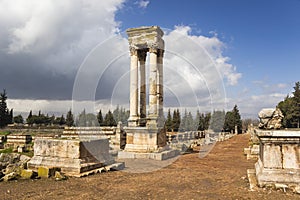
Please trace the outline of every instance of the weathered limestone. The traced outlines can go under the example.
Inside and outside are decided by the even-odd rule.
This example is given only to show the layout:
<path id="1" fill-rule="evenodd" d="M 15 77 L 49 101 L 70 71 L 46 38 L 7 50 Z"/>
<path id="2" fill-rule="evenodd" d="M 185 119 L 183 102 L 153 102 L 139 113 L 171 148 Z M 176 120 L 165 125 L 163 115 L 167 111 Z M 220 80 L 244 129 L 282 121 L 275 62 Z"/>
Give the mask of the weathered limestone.
<path id="1" fill-rule="evenodd" d="M 163 115 L 163 58 L 164 50 L 163 31 L 157 26 L 153 26 L 147 27 L 132 28 L 127 30 L 131 58 L 130 75 L 130 116 L 128 120 L 128 127 L 124 128 L 126 132 L 126 145 L 124 151 L 118 153 L 118 157 L 125 158 L 140 157 L 135 153 L 162 153 L 160 155 L 150 156 L 150 154 L 146 157 L 153 159 L 164 159 L 169 156 L 164 155 L 172 155 L 172 153 L 163 154 L 162 152 L 168 149 L 166 145 L 166 132 L 164 128 Z M 146 112 L 146 76 L 145 72 L 147 51 L 149 54 L 149 66 L 150 70 L 149 79 L 149 105 L 148 116 Z"/>
<path id="2" fill-rule="evenodd" d="M 32 140 L 32 136 L 31 135 L 21 134 L 10 134 L 12 135 L 7 135 L 7 141 L 5 145 L 4 144 L 4 148 L 8 148 L 12 147 L 14 151 L 22 152 L 28 150 L 26 149 L 30 149 L 30 144 Z"/>
<path id="3" fill-rule="evenodd" d="M 54 139 L 36 138 L 34 146 L 34 155 L 32 159 L 28 162 L 28 169 L 36 170 L 40 167 L 56 168 L 60 168 L 62 172 L 67 175 L 74 176 L 80 176 L 80 174 L 94 169 L 102 167 L 106 165 L 112 164 L 114 161 L 109 154 L 109 144 L 108 139 L 101 139 L 86 141 L 81 141 L 78 139 L 69 140 L 67 139 Z"/>
<path id="4" fill-rule="evenodd" d="M 286 130 L 264 130 L 256 129 L 256 134 L 258 137 L 260 142 L 260 146 L 259 157 L 258 161 L 255 165 L 256 175 L 259 186 L 274 184 L 285 184 L 291 187 L 298 185 L 300 185 L 300 145 L 299 147 L 300 139 L 300 131 Z"/>
<path id="5" fill-rule="evenodd" d="M 260 119 L 259 128 L 266 129 L 279 129 L 282 127 L 282 123 L 283 115 L 280 109 L 279 108 L 273 109 L 274 108 L 270 108 L 266 109 L 262 109 L 258 114 Z"/>
<path id="6" fill-rule="evenodd" d="M 163 113 L 158 112 L 162 111 L 163 101 L 163 62 L 164 42 L 162 38 L 163 34 L 162 30 L 156 26 L 149 27 L 143 27 L 128 29 L 127 31 L 130 48 L 131 61 L 130 72 L 130 108 L 129 127 L 135 127 L 140 126 L 142 127 L 146 125 L 146 99 L 145 62 L 148 51 L 150 55 L 150 63 L 149 86 L 149 108 L 147 120 L 147 126 L 156 128 L 159 119 Z M 138 81 L 138 68 L 140 68 L 140 84 Z M 140 105 L 138 102 L 140 96 Z M 138 108 L 139 104 L 140 106 L 140 111 Z"/>

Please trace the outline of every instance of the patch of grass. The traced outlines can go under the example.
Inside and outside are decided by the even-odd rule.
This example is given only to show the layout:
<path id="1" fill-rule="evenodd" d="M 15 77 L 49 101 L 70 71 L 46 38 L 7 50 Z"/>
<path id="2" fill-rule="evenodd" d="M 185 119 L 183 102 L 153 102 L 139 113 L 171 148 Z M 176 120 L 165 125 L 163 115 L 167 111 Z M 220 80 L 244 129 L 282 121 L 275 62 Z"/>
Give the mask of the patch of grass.
<path id="1" fill-rule="evenodd" d="M 9 148 L 1 150 L 0 149 L 0 153 L 12 153 L 13 152 L 13 148 Z"/>
<path id="2" fill-rule="evenodd" d="M 5 136 L 10 134 L 10 132 L 8 131 L 0 131 L 0 135 L 1 135 Z"/>

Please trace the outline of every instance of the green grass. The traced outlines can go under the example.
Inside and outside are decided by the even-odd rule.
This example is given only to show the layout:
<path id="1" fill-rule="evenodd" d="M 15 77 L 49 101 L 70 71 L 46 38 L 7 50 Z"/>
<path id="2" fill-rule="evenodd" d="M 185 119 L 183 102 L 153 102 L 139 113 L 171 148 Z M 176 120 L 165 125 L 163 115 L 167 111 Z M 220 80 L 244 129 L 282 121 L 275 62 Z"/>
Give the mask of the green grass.
<path id="1" fill-rule="evenodd" d="M 13 152 L 13 148 L 9 148 L 1 150 L 0 149 L 0 153 L 12 153 Z"/>
<path id="2" fill-rule="evenodd" d="M 3 131 L 1 132 L 0 130 L 0 135 L 4 135 L 5 136 L 10 134 L 10 132 L 8 131 Z"/>

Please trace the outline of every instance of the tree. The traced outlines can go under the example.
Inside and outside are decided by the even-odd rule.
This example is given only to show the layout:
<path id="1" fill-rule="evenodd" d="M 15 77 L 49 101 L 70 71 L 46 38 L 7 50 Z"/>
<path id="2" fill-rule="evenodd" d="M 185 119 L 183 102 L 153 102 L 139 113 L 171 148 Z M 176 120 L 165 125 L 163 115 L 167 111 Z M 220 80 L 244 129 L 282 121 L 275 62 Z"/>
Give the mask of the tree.
<path id="1" fill-rule="evenodd" d="M 211 122 L 210 127 L 213 131 L 218 132 L 222 131 L 223 129 L 225 118 L 225 112 L 224 110 L 222 111 L 214 111 L 211 117 Z"/>
<path id="2" fill-rule="evenodd" d="M 173 130 L 174 132 L 178 132 L 179 130 L 179 129 L 181 122 L 181 118 L 179 109 L 175 110 L 174 109 L 173 116 L 173 121 L 172 119 L 173 123 L 172 121 L 173 126 Z"/>
<path id="3" fill-rule="evenodd" d="M 237 127 L 237 131 L 239 131 L 235 134 L 241 133 L 242 131 L 242 122 L 237 105 L 235 105 L 232 111 L 228 111 L 225 116 L 224 127 L 222 128 L 226 131 L 230 132 L 235 131 L 235 127 Z"/>
<path id="4" fill-rule="evenodd" d="M 170 131 L 168 132 L 172 131 L 173 127 L 173 123 L 170 109 L 168 109 L 167 119 L 165 124 L 167 131 Z"/>
<path id="5" fill-rule="evenodd" d="M 66 125 L 70 127 L 73 126 L 74 126 L 74 117 L 72 113 L 71 109 L 70 109 L 67 114 L 66 117 Z"/>
<path id="6" fill-rule="evenodd" d="M 76 121 L 76 125 L 79 126 L 86 127 L 87 125 L 86 121 L 86 117 L 85 108 L 79 115 Z"/>
<path id="7" fill-rule="evenodd" d="M 234 115 L 232 111 L 228 111 L 225 116 L 224 127 L 223 126 L 224 131 L 229 132 L 234 131 L 235 129 L 235 122 Z"/>
<path id="8" fill-rule="evenodd" d="M 293 110 L 292 112 L 293 120 L 292 124 L 295 125 L 293 126 L 299 128 L 300 124 L 300 82 L 296 82 L 294 87 L 293 98 Z"/>
<path id="9" fill-rule="evenodd" d="M 284 116 L 283 121 L 283 126 L 286 128 L 299 128 L 300 124 L 300 82 L 296 82 L 294 88 L 293 96 L 292 97 L 288 95 L 287 96 L 283 101 L 279 102 L 277 106 L 282 112 Z"/>
<path id="10" fill-rule="evenodd" d="M 59 125 L 63 125 L 66 124 L 66 121 L 63 114 L 59 119 Z"/>
<path id="11" fill-rule="evenodd" d="M 112 112 L 109 110 L 107 114 L 105 116 L 104 121 L 104 125 L 107 126 L 116 126 L 117 124 L 115 120 L 114 119 Z"/>
<path id="12" fill-rule="evenodd" d="M 24 121 L 22 115 L 18 115 L 14 117 L 13 118 L 14 123 L 21 124 L 23 124 Z"/>
<path id="13" fill-rule="evenodd" d="M 97 119 L 100 126 L 103 126 L 104 121 L 103 118 L 101 109 L 100 109 L 97 115 Z"/>
<path id="14" fill-rule="evenodd" d="M 98 121 L 96 115 L 92 113 L 88 113 L 87 115 L 86 113 L 86 126 L 94 126 L 98 125 Z"/>
<path id="15" fill-rule="evenodd" d="M 234 120 L 234 125 L 237 126 L 237 130 L 238 132 L 236 134 L 242 133 L 242 123 L 241 116 L 239 112 L 239 110 L 237 106 L 238 105 L 235 105 L 232 111 Z"/>
<path id="16" fill-rule="evenodd" d="M 26 122 L 30 125 L 32 125 L 33 124 L 32 119 L 32 111 L 31 109 L 26 120 Z"/>
<path id="17" fill-rule="evenodd" d="M 12 122 L 11 117 L 9 111 L 7 107 L 7 102 L 6 104 L 7 98 L 6 90 L 3 90 L 2 94 L 1 92 L 0 95 L 0 127 L 3 127 Z"/>

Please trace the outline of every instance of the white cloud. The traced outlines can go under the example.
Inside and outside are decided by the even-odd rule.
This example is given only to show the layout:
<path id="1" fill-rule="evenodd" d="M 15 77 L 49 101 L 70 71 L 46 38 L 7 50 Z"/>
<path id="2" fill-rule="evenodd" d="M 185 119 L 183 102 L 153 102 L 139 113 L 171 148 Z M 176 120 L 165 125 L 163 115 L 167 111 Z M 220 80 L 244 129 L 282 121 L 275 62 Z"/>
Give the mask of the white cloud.
<path id="1" fill-rule="evenodd" d="M 87 54 L 95 45 L 109 37 L 114 33 L 118 31 L 118 22 L 115 21 L 114 16 L 117 9 L 121 7 L 123 0 L 100 1 L 94 0 L 69 0 L 59 1 L 45 0 L 41 1 L 37 0 L 26 0 L 28 1 L 18 0 L 13 1 L 7 0 L 0 1 L 0 26 L 2 30 L 0 33 L 2 36 L 0 40 L 7 40 L 6 42 L 0 41 L 0 48 L 7 51 L 8 53 L 16 55 L 25 53 L 29 56 L 43 57 L 44 63 L 43 67 L 47 67 L 51 66 L 51 70 L 63 72 L 76 69 L 80 63 L 78 59 L 83 59 L 83 55 Z"/>
<path id="2" fill-rule="evenodd" d="M 140 7 L 138 8 L 146 9 L 150 2 L 150 1 L 145 0 L 141 0 L 134 3 L 136 4 Z"/>
<path id="3" fill-rule="evenodd" d="M 72 86 L 78 86 L 80 91 L 79 96 L 88 98 L 79 99 L 84 101 L 77 101 L 78 111 L 86 104 L 92 109 L 99 109 L 99 105 L 109 105 L 113 104 L 128 105 L 129 81 L 129 62 L 128 44 L 125 35 L 118 35 L 118 24 L 115 20 L 115 13 L 122 5 L 123 0 L 102 1 L 92 0 L 72 0 L 58 1 L 46 0 L 42 1 L 36 0 L 23 1 L 19 0 L 13 1 L 5 0 L 0 2 L 0 56 L 11 56 L 11 60 L 7 61 L 15 68 L 6 68 L 13 71 L 7 74 L 14 74 L 15 78 L 29 84 L 15 85 L 18 94 L 24 93 L 22 98 L 40 99 L 44 98 L 48 100 L 23 100 L 18 97 L 9 101 L 10 107 L 20 112 L 28 112 L 28 109 L 63 112 L 67 111 L 72 104 L 71 100 L 54 100 L 56 99 L 70 99 L 70 96 L 59 96 L 54 98 L 55 86 L 60 89 L 62 94 L 72 91 Z M 166 99 L 165 104 L 171 104 L 176 101 L 183 106 L 197 106 L 218 108 L 223 109 L 225 102 L 224 82 L 230 85 L 236 85 L 241 75 L 231 63 L 229 58 L 223 55 L 224 43 L 218 39 L 216 33 L 212 38 L 199 35 L 192 35 L 192 29 L 188 26 L 176 26 L 174 30 L 168 31 L 164 37 L 166 45 L 166 50 L 164 62 L 165 72 L 164 76 L 165 82 Z M 85 57 L 98 44 L 99 44 L 90 55 L 89 59 L 85 60 L 87 68 L 83 66 L 79 67 Z M 141 7 L 146 8 L 150 1 L 139 1 Z M 92 99 L 101 99 L 101 104 L 94 104 Z M 51 79 L 43 85 L 43 80 L 47 78 Z M 39 88 L 38 92 L 34 90 L 30 91 L 32 87 Z M 77 77 L 73 85 L 74 77 L 77 71 Z M 31 82 L 38 77 L 39 82 Z M 65 74 L 59 80 L 55 78 Z M 34 96 L 25 96 L 29 94 Z"/>

